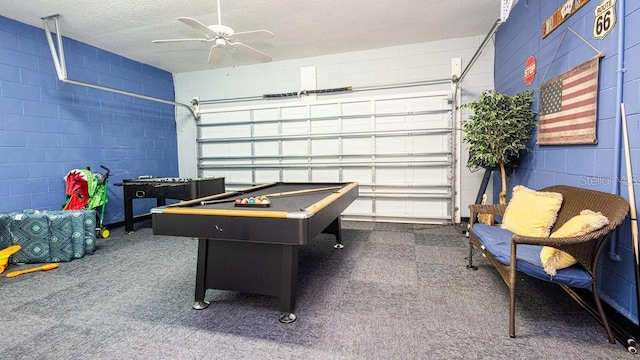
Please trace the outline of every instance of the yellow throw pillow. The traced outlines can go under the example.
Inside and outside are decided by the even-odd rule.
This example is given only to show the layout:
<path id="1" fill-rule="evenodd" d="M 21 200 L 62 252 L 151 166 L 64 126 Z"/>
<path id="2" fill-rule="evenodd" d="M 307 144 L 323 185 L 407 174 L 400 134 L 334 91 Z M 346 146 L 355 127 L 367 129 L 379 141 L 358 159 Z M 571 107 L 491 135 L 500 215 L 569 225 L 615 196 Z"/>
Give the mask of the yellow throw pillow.
<path id="1" fill-rule="evenodd" d="M 600 213 L 585 209 L 564 224 L 549 236 L 553 238 L 581 236 L 593 231 L 595 231 L 609 224 L 608 218 Z M 552 247 L 544 246 L 541 251 L 540 258 L 545 272 L 552 276 L 556 276 L 556 271 L 573 265 L 578 262 L 574 257 L 567 253 Z"/>
<path id="2" fill-rule="evenodd" d="M 609 224 L 609 219 L 600 212 L 596 212 L 586 209 L 580 212 L 580 214 L 575 216 L 570 219 L 558 229 L 552 233 L 550 237 L 556 238 L 561 237 L 570 237 L 581 236 L 600 229 Z"/>
<path id="3" fill-rule="evenodd" d="M 505 211 L 502 221 L 501 227 L 519 235 L 535 237 L 548 237 L 551 229 L 557 218 L 557 214 L 561 206 L 563 199 L 561 193 L 535 191 L 521 185 L 517 185 L 513 190 L 512 197 Z"/>
<path id="4" fill-rule="evenodd" d="M 577 263 L 577 261 L 574 257 L 569 254 L 565 252 L 549 246 L 544 246 L 540 253 L 540 257 L 542 264 L 543 268 L 548 275 L 554 276 L 557 274 L 557 270 L 563 269 L 571 266 Z"/>

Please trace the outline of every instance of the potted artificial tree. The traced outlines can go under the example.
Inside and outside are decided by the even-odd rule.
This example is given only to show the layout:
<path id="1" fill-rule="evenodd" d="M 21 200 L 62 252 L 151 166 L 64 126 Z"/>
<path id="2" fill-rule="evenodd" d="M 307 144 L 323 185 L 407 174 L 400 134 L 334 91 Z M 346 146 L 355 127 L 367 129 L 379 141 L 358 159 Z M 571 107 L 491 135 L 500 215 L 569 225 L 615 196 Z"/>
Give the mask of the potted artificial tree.
<path id="1" fill-rule="evenodd" d="M 499 198 L 501 204 L 506 204 L 506 167 L 518 159 L 522 150 L 530 151 L 527 144 L 533 130 L 537 125 L 532 107 L 534 99 L 532 89 L 512 96 L 498 93 L 493 90 L 487 90 L 482 93 L 477 101 L 462 105 L 461 107 L 470 109 L 474 112 L 463 126 L 464 142 L 469 144 L 469 159 L 466 166 L 473 171 L 482 168 L 499 168 L 501 176 L 501 190 Z"/>

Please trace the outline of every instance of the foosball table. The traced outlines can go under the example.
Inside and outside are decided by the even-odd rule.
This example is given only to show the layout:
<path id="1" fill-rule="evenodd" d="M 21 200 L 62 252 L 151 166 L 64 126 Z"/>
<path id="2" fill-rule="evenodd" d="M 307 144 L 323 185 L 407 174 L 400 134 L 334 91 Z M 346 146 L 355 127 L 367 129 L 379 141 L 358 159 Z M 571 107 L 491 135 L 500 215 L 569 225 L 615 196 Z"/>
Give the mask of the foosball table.
<path id="1" fill-rule="evenodd" d="M 189 200 L 210 195 L 225 193 L 225 177 L 195 178 L 180 178 L 166 177 L 156 178 L 148 176 L 143 176 L 138 178 L 124 180 L 120 183 L 115 185 L 124 187 L 124 203 L 125 231 L 130 233 L 134 231 L 133 199 L 146 198 L 157 198 L 157 206 L 162 206 L 166 205 L 166 199 Z"/>

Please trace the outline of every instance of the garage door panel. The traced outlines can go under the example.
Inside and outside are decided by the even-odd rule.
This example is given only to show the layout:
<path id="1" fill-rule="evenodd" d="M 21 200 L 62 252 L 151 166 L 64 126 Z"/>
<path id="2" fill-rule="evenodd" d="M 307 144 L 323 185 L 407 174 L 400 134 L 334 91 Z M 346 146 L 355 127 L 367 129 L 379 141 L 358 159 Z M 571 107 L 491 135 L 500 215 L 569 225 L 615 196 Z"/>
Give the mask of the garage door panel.
<path id="1" fill-rule="evenodd" d="M 233 156 L 251 156 L 252 152 L 251 145 L 250 143 L 207 143 L 200 146 L 201 152 L 201 156 L 206 157 Z"/>
<path id="2" fill-rule="evenodd" d="M 276 156 L 280 155 L 280 146 L 279 142 L 275 141 L 262 141 L 254 143 L 254 152 L 257 157 L 272 156 Z"/>
<path id="3" fill-rule="evenodd" d="M 287 122 L 283 122 L 281 125 L 281 135 L 304 135 L 309 134 L 309 128 L 307 122 L 295 121 L 291 121 Z"/>
<path id="4" fill-rule="evenodd" d="M 280 108 L 281 115 L 281 119 L 287 120 L 288 119 L 304 119 L 308 117 L 308 107 L 305 105 L 287 105 Z"/>
<path id="5" fill-rule="evenodd" d="M 312 153 L 315 155 L 336 155 L 336 156 L 340 154 L 340 141 L 337 139 L 320 139 L 316 140 L 312 140 L 311 145 Z"/>
<path id="6" fill-rule="evenodd" d="M 280 171 L 276 169 L 261 169 L 255 172 L 255 182 L 259 184 L 266 183 L 276 182 L 280 181 Z"/>
<path id="7" fill-rule="evenodd" d="M 306 101 L 276 103 L 272 100 L 262 105 L 245 105 L 246 109 L 230 108 L 217 108 L 202 112 L 207 121 L 198 130 L 199 175 L 214 173 L 218 176 L 224 176 L 229 187 L 245 187 L 252 184 L 278 181 L 293 182 L 334 182 L 353 181 L 358 183 L 360 196 L 344 213 L 344 217 L 358 220 L 399 221 L 427 223 L 449 223 L 453 221 L 454 147 L 452 112 L 449 93 L 444 90 L 423 93 L 382 95 L 361 98 L 345 97 L 341 99 Z"/>
<path id="8" fill-rule="evenodd" d="M 280 111 L 279 107 L 272 107 L 274 108 L 269 108 L 255 109 L 251 111 L 245 115 L 244 120 L 252 118 L 256 121 L 268 121 L 280 118 L 279 117 Z"/>
<path id="9" fill-rule="evenodd" d="M 312 104 L 310 107 L 310 117 L 313 118 L 336 117 L 340 115 L 340 103 L 330 103 L 328 104 Z"/>
<path id="10" fill-rule="evenodd" d="M 345 101 L 340 104 L 341 115 L 345 117 L 354 116 L 367 115 L 371 115 L 371 110 L 372 106 L 370 100 L 360 100 L 362 101 L 354 100 L 349 101 Z"/>
<path id="11" fill-rule="evenodd" d="M 341 126 L 341 119 L 313 119 L 313 117 L 310 121 L 311 131 L 312 134 L 332 134 L 339 133 Z"/>
<path id="12" fill-rule="evenodd" d="M 397 218 L 404 217 L 409 218 L 416 217 L 416 214 L 426 217 L 430 217 L 435 219 L 441 217 L 447 213 L 447 209 L 446 204 L 438 199 L 424 199 L 398 198 L 389 199 L 381 198 L 376 201 L 376 215 L 383 217 L 392 217 Z"/>
<path id="13" fill-rule="evenodd" d="M 357 182 L 361 184 L 371 184 L 372 178 L 371 170 L 365 167 L 360 168 L 344 168 L 342 172 L 343 172 L 343 179 L 348 179 L 347 181 Z"/>
<path id="14" fill-rule="evenodd" d="M 251 128 L 246 126 L 243 122 L 242 124 L 234 124 L 212 127 L 214 126 L 207 127 L 201 126 L 201 137 L 211 140 L 218 139 L 241 138 L 246 138 L 252 136 Z"/>
<path id="15" fill-rule="evenodd" d="M 253 129 L 253 133 L 255 137 L 259 137 L 278 136 L 280 132 L 279 124 L 275 123 L 269 122 L 264 123 L 256 122 Z"/>
<path id="16" fill-rule="evenodd" d="M 412 139 L 411 137 L 397 136 L 377 137 L 375 145 L 379 153 L 384 154 L 397 154 L 401 152 L 415 154 L 423 156 L 430 156 L 437 154 L 450 153 L 450 143 L 446 139 L 442 139 L 442 136 L 430 136 L 420 137 L 424 140 Z M 402 156 L 400 153 L 398 156 Z"/>
<path id="17" fill-rule="evenodd" d="M 371 154 L 373 150 L 373 146 L 372 142 L 370 138 L 362 137 L 364 138 L 353 138 L 343 139 L 342 143 L 343 153 L 348 155 L 361 154 Z"/>
<path id="18" fill-rule="evenodd" d="M 253 179 L 253 172 L 249 169 L 227 169 L 227 170 L 215 172 L 211 172 L 211 174 L 220 174 L 218 176 L 225 178 L 225 186 L 227 183 L 231 185 L 232 189 L 234 184 L 250 184 Z"/>
<path id="19" fill-rule="evenodd" d="M 308 144 L 306 140 L 289 140 L 285 141 L 282 141 L 282 151 L 283 155 L 303 155 L 308 153 Z"/>
<path id="20" fill-rule="evenodd" d="M 450 181 L 449 177 L 448 170 L 437 167 L 425 168 L 418 168 L 397 166 L 399 167 L 392 167 L 378 168 L 376 172 L 377 177 L 376 180 L 377 184 L 383 185 L 388 184 L 406 184 L 407 187 L 414 186 L 448 186 Z M 411 193 L 411 188 L 407 190 Z"/>
<path id="21" fill-rule="evenodd" d="M 369 131 L 373 130 L 373 123 L 371 118 L 365 117 L 361 117 L 357 118 L 345 118 L 342 123 L 343 132 L 349 133 L 352 132 L 358 132 Z"/>
<path id="22" fill-rule="evenodd" d="M 337 168 L 317 169 L 312 170 L 311 177 L 310 181 L 315 182 L 341 182 L 340 175 L 340 170 L 336 167 Z"/>
<path id="23" fill-rule="evenodd" d="M 298 169 L 291 169 L 285 168 L 282 172 L 282 181 L 287 182 L 305 182 L 309 181 L 309 175 L 308 170 Z"/>

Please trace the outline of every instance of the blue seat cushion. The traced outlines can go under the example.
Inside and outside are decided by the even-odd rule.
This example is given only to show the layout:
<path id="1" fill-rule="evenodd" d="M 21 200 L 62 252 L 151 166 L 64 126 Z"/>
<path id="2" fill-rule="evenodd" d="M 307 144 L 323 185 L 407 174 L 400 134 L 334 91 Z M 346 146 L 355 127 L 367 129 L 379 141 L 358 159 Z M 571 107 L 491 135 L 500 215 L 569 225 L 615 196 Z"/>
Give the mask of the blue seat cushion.
<path id="1" fill-rule="evenodd" d="M 558 270 L 556 276 L 551 276 L 544 271 L 540 258 L 540 252 L 543 246 L 537 245 L 521 244 L 517 246 L 517 256 L 516 269 L 521 272 L 538 279 L 554 283 L 567 285 L 571 287 L 591 289 L 592 283 L 592 279 L 590 275 L 581 265 L 577 264 L 564 269 Z M 510 265 L 511 245 L 511 239 L 514 234 L 511 231 L 503 229 L 497 226 L 492 226 L 478 223 L 473 225 L 473 231 L 476 236 L 482 243 L 487 251 L 493 255 L 498 261 L 506 265 Z"/>

